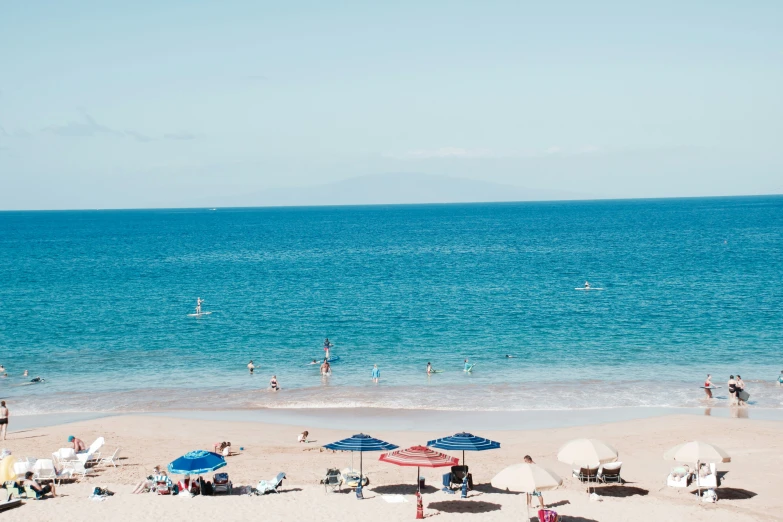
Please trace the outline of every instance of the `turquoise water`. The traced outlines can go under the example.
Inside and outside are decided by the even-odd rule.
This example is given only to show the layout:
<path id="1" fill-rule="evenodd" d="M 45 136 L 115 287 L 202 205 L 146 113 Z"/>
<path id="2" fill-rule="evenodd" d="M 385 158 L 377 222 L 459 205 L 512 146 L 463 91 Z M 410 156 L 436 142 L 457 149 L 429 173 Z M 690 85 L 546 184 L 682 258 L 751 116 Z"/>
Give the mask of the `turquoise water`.
<path id="1" fill-rule="evenodd" d="M 723 388 L 714 405 L 725 404 L 725 383 L 730 373 L 742 373 L 756 407 L 782 408 L 783 391 L 773 383 L 783 366 L 783 197 L 454 205 L 262 209 L 17 212 L 0 213 L 0 360 L 11 376 L 0 380 L 0 396 L 7 397 L 16 414 L 61 411 L 144 411 L 191 408 L 326 407 L 348 406 L 488 410 L 566 409 L 596 407 L 690 407 L 704 404 L 699 386 L 708 371 Z M 333 353 L 341 357 L 327 379 L 307 362 L 320 355 L 326 335 L 336 344 Z M 21 386 L 23 369 L 46 378 L 46 384 Z M 212 315 L 189 318 L 198 296 Z M 273 373 L 284 388 L 279 394 L 265 390 Z M 428 378 L 423 371 L 428 361 L 445 372 Z M 470 375 L 460 371 L 465 357 L 478 364 Z M 380 385 L 370 382 L 372 364 L 382 369 Z M 575 291 L 587 280 L 603 291 Z M 257 364 L 256 374 L 250 377 L 245 367 L 250 358 Z"/>

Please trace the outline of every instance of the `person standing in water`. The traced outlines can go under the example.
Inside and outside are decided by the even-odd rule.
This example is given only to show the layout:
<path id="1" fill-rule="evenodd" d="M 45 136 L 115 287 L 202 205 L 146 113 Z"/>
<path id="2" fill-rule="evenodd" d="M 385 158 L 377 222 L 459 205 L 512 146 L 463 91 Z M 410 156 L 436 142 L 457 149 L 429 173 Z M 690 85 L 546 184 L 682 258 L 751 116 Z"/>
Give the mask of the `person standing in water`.
<path id="1" fill-rule="evenodd" d="M 324 360 L 320 368 L 321 374 L 321 375 L 325 376 L 329 376 L 331 373 L 330 365 L 328 361 L 329 360 Z"/>
<path id="2" fill-rule="evenodd" d="M 727 388 L 729 393 L 729 397 L 730 405 L 735 405 L 737 401 L 736 392 L 736 382 L 734 378 L 734 375 L 730 375 L 730 377 L 727 384 Z"/>
<path id="3" fill-rule="evenodd" d="M 783 387 L 783 370 L 781 370 L 781 372 L 778 378 L 778 383 L 780 387 Z"/>
<path id="4" fill-rule="evenodd" d="M 195 313 L 198 315 L 202 314 L 201 313 L 201 305 L 204 301 L 199 297 L 197 299 L 197 305 L 195 309 Z"/>
<path id="5" fill-rule="evenodd" d="M 431 364 L 429 361 L 427 364 L 426 372 L 429 376 L 430 375 L 433 373 L 433 369 Z"/>
<path id="6" fill-rule="evenodd" d="M 469 359 L 466 358 L 464 361 L 464 371 L 467 372 L 471 371 L 471 370 L 473 366 L 474 365 L 469 363 Z"/>
<path id="7" fill-rule="evenodd" d="M 744 391 L 745 387 L 744 381 L 743 381 L 738 373 L 735 386 L 738 406 L 742 406 L 746 405 L 745 401 L 740 398 L 740 393 Z"/>
<path id="8" fill-rule="evenodd" d="M 328 360 L 330 357 L 330 348 L 332 347 L 332 343 L 330 342 L 328 338 L 326 338 L 324 342 L 325 359 Z"/>
<path id="9" fill-rule="evenodd" d="M 254 372 L 255 367 L 253 361 L 254 360 L 250 360 L 247 366 L 248 369 L 250 374 L 252 375 Z"/>
<path id="10" fill-rule="evenodd" d="M 704 387 L 707 398 L 713 398 L 712 392 L 711 389 L 712 385 L 711 380 L 711 374 L 708 374 L 704 384 Z"/>
<path id="11" fill-rule="evenodd" d="M 377 366 L 377 364 L 375 364 L 373 369 L 372 372 L 372 378 L 373 382 L 377 384 L 379 381 L 380 375 L 380 371 Z"/>
<path id="12" fill-rule="evenodd" d="M 280 387 L 275 375 L 273 375 L 270 381 L 270 388 L 274 391 L 276 392 L 280 390 Z"/>

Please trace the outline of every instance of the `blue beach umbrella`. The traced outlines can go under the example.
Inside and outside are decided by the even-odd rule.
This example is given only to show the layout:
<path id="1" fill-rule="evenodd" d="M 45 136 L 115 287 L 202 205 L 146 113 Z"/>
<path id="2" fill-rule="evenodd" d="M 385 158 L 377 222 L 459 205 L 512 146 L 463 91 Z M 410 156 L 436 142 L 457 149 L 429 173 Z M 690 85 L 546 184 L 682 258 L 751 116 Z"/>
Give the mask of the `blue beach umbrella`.
<path id="1" fill-rule="evenodd" d="M 478 437 L 466 432 L 462 432 L 451 436 L 431 440 L 427 442 L 427 446 L 445 450 L 456 451 L 463 451 L 462 463 L 464 464 L 465 451 L 482 451 L 496 449 L 500 449 L 500 443 L 486 438 Z"/>
<path id="2" fill-rule="evenodd" d="M 199 475 L 209 473 L 226 466 L 226 462 L 223 456 L 216 453 L 200 450 L 196 450 L 187 453 L 173 461 L 168 466 L 169 473 L 183 475 Z"/>
<path id="3" fill-rule="evenodd" d="M 357 488 L 357 498 L 363 498 L 361 493 L 362 487 L 362 456 L 363 452 L 391 451 L 398 448 L 398 446 L 372 437 L 365 434 L 357 434 L 348 438 L 322 446 L 327 449 L 338 451 L 360 452 L 360 463 L 359 484 Z"/>

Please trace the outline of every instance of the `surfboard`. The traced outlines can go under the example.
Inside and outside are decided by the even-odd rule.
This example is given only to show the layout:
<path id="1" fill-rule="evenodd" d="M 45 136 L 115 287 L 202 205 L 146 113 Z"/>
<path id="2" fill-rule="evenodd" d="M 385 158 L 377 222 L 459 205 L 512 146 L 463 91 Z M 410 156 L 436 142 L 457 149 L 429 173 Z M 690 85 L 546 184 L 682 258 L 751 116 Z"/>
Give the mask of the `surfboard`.
<path id="1" fill-rule="evenodd" d="M 433 370 L 428 373 L 432 374 L 442 373 L 445 371 L 443 370 Z"/>
<path id="2" fill-rule="evenodd" d="M 601 291 L 605 289 L 601 288 L 597 288 L 593 287 L 588 288 L 582 287 L 576 287 L 575 290 L 580 291 L 591 291 L 595 290 L 596 291 Z"/>
<path id="3" fill-rule="evenodd" d="M 746 402 L 749 400 L 750 396 L 748 392 L 744 390 L 743 390 L 738 393 L 738 398 L 743 401 Z"/>
<path id="4" fill-rule="evenodd" d="M 189 314 L 188 313 L 188 317 L 198 317 L 206 315 L 209 315 L 213 312 L 209 311 L 207 311 L 205 312 Z"/>
<path id="5" fill-rule="evenodd" d="M 327 360 L 330 364 L 332 363 L 340 360 L 340 356 L 330 356 Z"/>
<path id="6" fill-rule="evenodd" d="M 700 386 L 701 389 L 707 389 L 712 390 L 721 388 L 721 386 L 714 386 L 710 387 Z"/>

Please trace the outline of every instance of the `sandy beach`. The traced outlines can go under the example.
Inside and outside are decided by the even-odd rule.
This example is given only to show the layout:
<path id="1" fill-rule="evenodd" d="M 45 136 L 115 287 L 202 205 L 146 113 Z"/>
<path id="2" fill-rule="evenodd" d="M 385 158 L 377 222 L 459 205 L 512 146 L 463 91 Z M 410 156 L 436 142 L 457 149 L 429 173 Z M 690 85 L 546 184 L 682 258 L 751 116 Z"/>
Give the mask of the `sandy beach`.
<path id="1" fill-rule="evenodd" d="M 352 455 L 321 450 L 320 445 L 354 434 L 350 430 L 311 429 L 311 445 L 295 442 L 301 426 L 252 422 L 233 422 L 154 416 L 130 415 L 79 421 L 55 426 L 12 431 L 4 445 L 16 456 L 46 457 L 65 444 L 66 437 L 73 434 L 89 442 L 100 436 L 106 437 L 105 456 L 121 446 L 122 458 L 120 467 L 100 465 L 91 476 L 57 488 L 62 497 L 43 501 L 26 501 L 24 506 L 2 514 L 4 520 L 150 520 L 154 519 L 223 520 L 245 520 L 262 514 L 265 520 L 363 520 L 379 515 L 388 521 L 415 518 L 415 470 L 378 462 L 379 453 L 364 454 L 364 470 L 371 482 L 361 502 L 349 491 L 327 494 L 319 483 L 327 467 L 348 467 Z M 562 488 L 545 494 L 546 503 L 558 511 L 563 520 L 586 522 L 689 520 L 700 521 L 783 520 L 783 499 L 782 495 L 783 442 L 780 421 L 678 415 L 555 429 L 475 432 L 503 443 L 501 449 L 465 455 L 477 485 L 466 500 L 439 491 L 443 469 L 421 469 L 428 485 L 424 491 L 425 516 L 444 520 L 522 520 L 525 516 L 523 497 L 494 489 L 488 484 L 495 474 L 529 454 L 539 464 L 556 472 L 565 480 Z M 210 449 L 214 441 L 231 441 L 237 454 L 228 458 L 226 469 L 235 485 L 253 485 L 284 470 L 288 477 L 278 496 L 164 497 L 153 494 L 131 495 L 132 487 L 157 465 L 165 465 L 192 449 Z M 663 452 L 676 444 L 697 438 L 723 447 L 733 459 L 717 468 L 724 473 L 717 504 L 704 504 L 688 493 L 693 489 L 669 489 L 664 482 L 673 463 L 663 460 Z M 599 501 L 590 501 L 584 486 L 570 476 L 570 468 L 555 458 L 561 444 L 578 437 L 601 438 L 618 448 L 625 485 L 598 486 Z M 373 431 L 370 421 L 365 432 L 405 448 L 448 433 L 441 431 Z M 103 502 L 93 502 L 87 497 L 94 486 L 107 487 L 117 493 Z M 403 494 L 406 503 L 388 503 L 384 495 Z M 354 414 L 360 419 L 365 412 L 359 409 Z M 358 454 L 353 463 L 358 468 Z"/>

